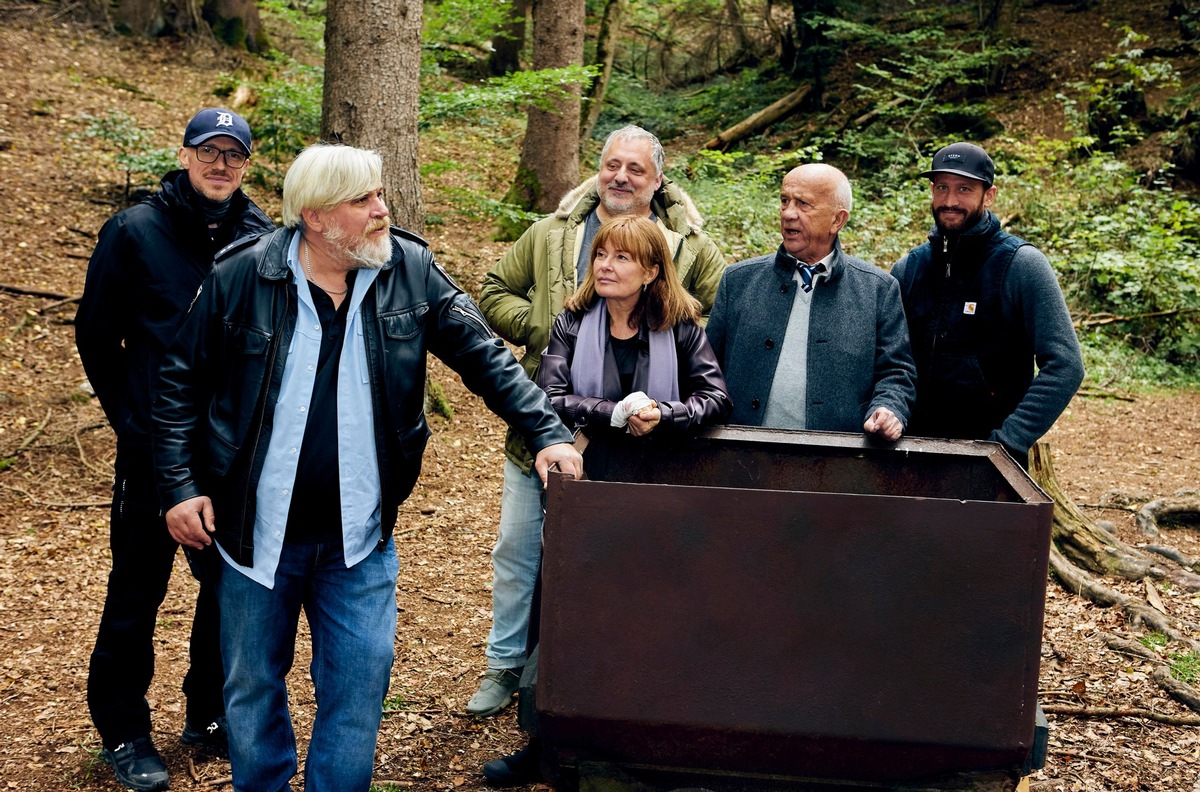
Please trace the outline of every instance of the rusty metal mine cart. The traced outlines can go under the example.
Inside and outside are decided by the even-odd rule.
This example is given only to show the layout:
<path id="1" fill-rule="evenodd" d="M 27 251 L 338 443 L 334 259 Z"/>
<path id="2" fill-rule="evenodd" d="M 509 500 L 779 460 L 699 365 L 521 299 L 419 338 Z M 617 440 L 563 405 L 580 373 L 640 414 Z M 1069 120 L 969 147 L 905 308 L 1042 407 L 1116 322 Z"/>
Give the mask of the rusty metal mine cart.
<path id="1" fill-rule="evenodd" d="M 547 493 L 540 658 L 532 721 L 557 788 L 591 791 L 691 790 L 1010 790 L 1045 758 L 1045 727 L 1038 725 L 1037 690 L 1053 503 L 996 444 L 911 438 L 884 447 L 856 435 L 722 428 L 670 447 L 631 443 L 585 452 L 589 481 L 552 473 Z"/>

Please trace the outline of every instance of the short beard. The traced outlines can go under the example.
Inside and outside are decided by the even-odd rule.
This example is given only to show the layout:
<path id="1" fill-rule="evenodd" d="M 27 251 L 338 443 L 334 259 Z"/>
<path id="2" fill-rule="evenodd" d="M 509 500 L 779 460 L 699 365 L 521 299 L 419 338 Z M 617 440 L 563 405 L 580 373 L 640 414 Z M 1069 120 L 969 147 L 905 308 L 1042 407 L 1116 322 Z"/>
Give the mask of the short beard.
<path id="1" fill-rule="evenodd" d="M 340 227 L 331 227 L 325 232 L 324 237 L 326 241 L 349 258 L 352 269 L 380 269 L 390 261 L 392 256 L 392 245 L 390 233 L 378 239 L 372 239 L 366 235 L 382 228 L 386 228 L 386 224 L 371 227 L 354 244 L 348 241 L 348 234 Z"/>
<path id="2" fill-rule="evenodd" d="M 978 210 L 970 213 L 964 218 L 962 224 L 958 227 L 952 229 L 944 225 L 940 218 L 937 215 L 936 210 L 933 212 L 935 224 L 943 236 L 955 236 L 963 234 L 976 226 L 984 216 L 986 209 L 981 206 Z"/>

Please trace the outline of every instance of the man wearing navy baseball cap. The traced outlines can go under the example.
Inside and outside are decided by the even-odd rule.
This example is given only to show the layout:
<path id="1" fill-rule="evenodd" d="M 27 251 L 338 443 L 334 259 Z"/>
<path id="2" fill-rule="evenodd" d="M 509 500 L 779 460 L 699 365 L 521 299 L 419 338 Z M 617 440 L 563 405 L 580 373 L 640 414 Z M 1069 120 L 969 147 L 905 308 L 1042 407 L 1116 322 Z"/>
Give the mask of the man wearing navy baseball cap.
<path id="1" fill-rule="evenodd" d="M 240 190 L 253 145 L 249 124 L 235 112 L 216 107 L 199 111 L 188 124 L 177 156 L 181 167 L 164 175 L 160 192 L 110 218 L 100 230 L 75 321 L 77 346 L 86 374 L 118 439 L 110 530 L 112 569 L 88 678 L 88 705 L 103 744 L 102 754 L 124 786 L 136 790 L 167 790 L 169 774 L 151 739 L 150 707 L 145 697 L 153 674 L 153 635 L 158 609 L 164 599 L 178 545 L 171 537 L 159 509 L 151 451 L 150 426 L 151 389 L 164 352 L 182 322 L 217 251 L 237 239 L 273 229 L 273 222 Z M 219 755 L 227 751 L 216 596 L 211 582 L 202 579 L 190 639 L 190 666 L 183 683 L 187 711 L 181 741 Z"/>
<path id="2" fill-rule="evenodd" d="M 927 241 L 896 262 L 891 273 L 899 281 L 917 369 L 917 398 L 908 434 L 1000 442 L 1018 462 L 1027 467 L 1029 449 L 1053 425 L 1081 384 L 1084 372 L 1079 344 L 1057 278 L 1046 257 L 1035 246 L 1006 232 L 991 208 L 996 197 L 995 166 L 985 149 L 963 141 L 943 147 L 933 155 L 932 167 L 919 176 L 930 179 L 934 224 Z"/>

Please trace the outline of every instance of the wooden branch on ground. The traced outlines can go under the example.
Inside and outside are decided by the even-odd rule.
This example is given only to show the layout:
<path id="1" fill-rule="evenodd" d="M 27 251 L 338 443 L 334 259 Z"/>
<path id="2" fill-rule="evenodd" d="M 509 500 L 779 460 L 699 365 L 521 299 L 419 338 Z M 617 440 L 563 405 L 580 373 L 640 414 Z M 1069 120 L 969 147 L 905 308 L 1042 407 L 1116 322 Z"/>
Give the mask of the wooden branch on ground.
<path id="1" fill-rule="evenodd" d="M 13 453 L 6 456 L 14 457 L 29 449 L 48 424 L 52 414 L 52 408 L 50 408 L 41 422 L 36 426 L 34 430 L 21 444 Z"/>
<path id="2" fill-rule="evenodd" d="M 50 299 L 66 300 L 71 299 L 69 295 L 24 287 L 10 284 L 0 283 L 0 291 L 21 295 L 49 298 Z"/>
<path id="3" fill-rule="evenodd" d="M 872 122 L 883 110 L 895 108 L 910 99 L 906 96 L 898 96 L 887 102 L 882 105 L 877 105 L 867 112 L 855 118 L 843 127 L 850 126 L 860 127 L 865 126 Z"/>
<path id="4" fill-rule="evenodd" d="M 36 507 L 56 509 L 66 509 L 71 510 L 89 508 L 111 508 L 112 500 L 58 503 L 40 501 L 27 491 L 21 488 L 5 484 L 0 484 L 0 488 L 9 490 L 18 493 Z"/>
<path id="5" fill-rule="evenodd" d="M 56 309 L 79 302 L 82 296 L 82 294 L 64 298 L 55 302 L 37 309 L 38 313 L 45 314 Z"/>
<path id="6" fill-rule="evenodd" d="M 786 96 L 744 120 L 721 132 L 704 144 L 703 148 L 707 150 L 725 150 L 733 143 L 762 131 L 782 119 L 796 112 L 812 90 L 812 84 L 805 84 Z"/>
<path id="7" fill-rule="evenodd" d="M 1127 315 L 1097 314 L 1089 318 L 1084 318 L 1074 323 L 1076 329 L 1105 325 L 1127 321 L 1133 321 L 1142 319 L 1157 318 L 1200 312 L 1200 308 L 1181 308 Z"/>
<path id="8" fill-rule="evenodd" d="M 1136 397 L 1131 396 L 1107 389 L 1091 388 L 1082 388 L 1076 391 L 1076 395 L 1087 398 L 1106 398 L 1129 402 L 1136 402 Z"/>
<path id="9" fill-rule="evenodd" d="M 1140 708 L 1094 707 L 1089 707 L 1065 705 L 1045 704 L 1041 706 L 1043 713 L 1087 719 L 1118 718 L 1138 718 L 1171 725 L 1182 726 L 1200 726 L 1200 716 L 1180 716 L 1170 715 Z"/>

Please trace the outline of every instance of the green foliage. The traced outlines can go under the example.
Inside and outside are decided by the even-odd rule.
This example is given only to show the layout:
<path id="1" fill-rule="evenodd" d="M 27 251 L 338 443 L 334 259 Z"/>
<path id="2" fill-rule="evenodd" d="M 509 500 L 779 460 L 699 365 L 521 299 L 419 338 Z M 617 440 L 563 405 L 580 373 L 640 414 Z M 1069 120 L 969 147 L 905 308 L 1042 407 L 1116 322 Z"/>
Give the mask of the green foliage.
<path id="1" fill-rule="evenodd" d="M 1070 157 L 1069 144 L 1047 142 L 1033 148 L 1039 155 L 1029 160 L 1019 179 L 1013 182 L 1012 206 L 1025 206 L 1020 233 L 1038 241 L 1058 270 L 1068 303 L 1089 329 L 1086 335 L 1101 334 L 1123 340 L 1129 346 L 1167 363 L 1200 370 L 1200 203 L 1173 190 L 1162 173 L 1149 185 L 1143 184 L 1142 175 L 1109 154 L 1100 152 L 1077 163 Z M 1029 147 L 1017 147 L 1016 154 Z"/>
<path id="2" fill-rule="evenodd" d="M 427 382 L 427 394 L 428 410 L 434 414 L 439 415 L 448 421 L 452 421 L 454 417 L 454 410 L 446 395 L 443 387 L 436 381 L 429 379 Z"/>
<path id="3" fill-rule="evenodd" d="M 407 710 L 411 703 L 402 692 L 387 696 L 384 700 L 383 709 L 385 713 L 389 712 L 402 711 Z"/>
<path id="4" fill-rule="evenodd" d="M 112 110 L 100 117 L 82 113 L 81 119 L 86 125 L 84 129 L 76 138 L 99 138 L 114 150 L 113 163 L 125 172 L 124 196 L 127 202 L 134 186 L 156 183 L 163 173 L 178 167 L 175 148 L 152 148 L 154 132 L 139 126 L 135 117 L 119 110 Z"/>
<path id="5" fill-rule="evenodd" d="M 474 118 L 483 111 L 505 110 L 516 113 L 523 112 L 526 105 L 532 105 L 544 110 L 552 110 L 557 102 L 570 96 L 570 88 L 586 85 L 595 76 L 596 68 L 574 65 L 563 68 L 515 72 L 505 76 L 489 79 L 482 85 L 460 87 L 452 91 L 422 96 L 420 112 L 422 124 L 437 120 Z"/>
<path id="6" fill-rule="evenodd" d="M 302 40 L 316 52 L 323 52 L 324 42 L 325 15 L 327 3 L 323 0 L 257 0 L 257 5 L 264 22 L 271 27 L 286 27 L 293 36 Z"/>
<path id="7" fill-rule="evenodd" d="M 1174 653 L 1170 655 L 1170 672 L 1174 678 L 1189 685 L 1195 684 L 1200 677 L 1200 653 L 1190 651 L 1185 653 Z"/>
<path id="8" fill-rule="evenodd" d="M 746 69 L 734 74 L 718 76 L 702 86 L 683 93 L 656 92 L 648 89 L 632 75 L 613 72 L 605 95 L 604 106 L 591 137 L 602 141 L 611 131 L 631 123 L 644 127 L 665 140 L 695 129 L 717 130 L 729 126 L 794 90 L 796 86 L 790 79 L 775 70 Z"/>
<path id="9" fill-rule="evenodd" d="M 257 95 L 257 102 L 245 114 L 255 136 L 254 167 L 249 171 L 246 179 L 267 189 L 280 190 L 286 168 L 299 152 L 319 138 L 322 108 L 323 69 L 306 66 L 277 53 L 273 57 L 280 65 L 270 70 L 262 80 L 249 83 L 248 87 Z M 229 92 L 238 81 L 234 76 L 223 75 L 223 90 Z"/>
<path id="10" fill-rule="evenodd" d="M 431 0 L 424 5 L 422 44 L 425 49 L 445 51 L 442 56 L 453 53 L 455 47 L 469 47 L 481 52 L 490 51 L 490 40 L 507 20 L 511 7 L 511 0 Z"/>
<path id="11" fill-rule="evenodd" d="M 1092 66 L 1098 74 L 1091 82 L 1079 81 L 1068 84 L 1073 94 L 1058 94 L 1078 145 L 1114 151 L 1119 151 L 1139 142 L 1157 125 L 1146 106 L 1145 93 L 1150 87 L 1178 87 L 1179 75 L 1170 63 L 1162 59 L 1145 57 L 1145 50 L 1134 45 L 1146 42 L 1148 38 L 1125 27 L 1125 37 L 1120 43 L 1120 50 Z M 1082 103 L 1074 95 L 1082 97 Z"/>
<path id="12" fill-rule="evenodd" d="M 782 154 L 764 155 L 751 153 L 702 151 L 683 163 L 686 179 L 683 186 L 702 210 L 705 221 L 705 229 L 722 247 L 730 260 L 742 260 L 774 250 L 779 244 L 779 188 L 784 174 L 796 165 L 821 158 L 820 152 L 808 149 Z"/>
<path id="13" fill-rule="evenodd" d="M 903 27 L 895 32 L 880 24 L 868 24 L 842 19 L 827 19 L 832 37 L 846 47 L 867 47 L 871 57 L 856 64 L 861 79 L 855 86 L 857 100 L 867 99 L 873 107 L 861 125 L 850 124 L 818 135 L 813 141 L 846 166 L 878 168 L 894 163 L 894 152 L 904 148 L 916 150 L 923 141 L 957 138 L 985 139 L 1002 130 L 984 98 L 997 72 L 1028 57 L 1030 49 L 1011 40 L 990 41 L 972 26 L 969 32 L 951 34 L 942 16 L 923 11 L 897 21 Z"/>
<path id="14" fill-rule="evenodd" d="M 1154 631 L 1138 639 L 1143 645 L 1155 651 L 1158 651 L 1166 647 L 1170 640 L 1166 635 L 1160 632 Z"/>

